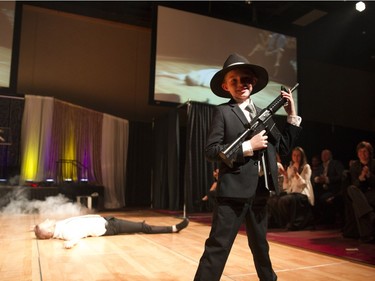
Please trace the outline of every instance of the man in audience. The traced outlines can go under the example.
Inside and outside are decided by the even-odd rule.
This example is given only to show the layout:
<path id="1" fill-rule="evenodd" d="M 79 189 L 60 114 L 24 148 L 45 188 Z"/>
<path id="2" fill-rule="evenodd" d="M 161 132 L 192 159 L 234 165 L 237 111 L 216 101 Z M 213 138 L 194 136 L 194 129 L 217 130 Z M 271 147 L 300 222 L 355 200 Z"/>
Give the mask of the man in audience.
<path id="1" fill-rule="evenodd" d="M 348 187 L 347 192 L 348 197 L 351 203 L 349 206 L 353 209 L 354 216 L 358 229 L 359 236 L 361 241 L 366 243 L 375 241 L 375 211 L 374 213 L 375 206 L 375 159 L 373 159 L 373 147 L 369 142 L 363 141 L 358 144 L 356 149 L 358 160 L 352 163 L 350 167 L 350 171 L 351 185 Z"/>
<path id="2" fill-rule="evenodd" d="M 315 214 L 317 217 L 318 223 L 331 224 L 344 222 L 342 216 L 344 208 L 341 190 L 344 167 L 340 161 L 333 159 L 332 152 L 328 149 L 324 149 L 321 153 L 321 158 L 322 162 L 316 176 L 313 178 L 314 186 L 314 190 L 316 201 L 316 210 Z"/>

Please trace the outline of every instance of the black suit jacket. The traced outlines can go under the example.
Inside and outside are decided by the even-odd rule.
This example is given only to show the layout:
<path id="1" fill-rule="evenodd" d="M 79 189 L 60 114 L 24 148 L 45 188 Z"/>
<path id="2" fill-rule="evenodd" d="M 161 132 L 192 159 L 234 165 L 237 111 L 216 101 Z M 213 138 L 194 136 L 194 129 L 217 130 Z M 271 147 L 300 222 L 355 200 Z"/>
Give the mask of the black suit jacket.
<path id="1" fill-rule="evenodd" d="M 326 175 L 329 179 L 329 183 L 325 189 L 322 184 L 315 184 L 315 188 L 316 188 L 318 193 L 323 191 L 324 192 L 329 191 L 335 194 L 341 192 L 342 183 L 343 177 L 344 167 L 340 161 L 336 160 L 333 159 L 329 161 L 327 169 L 327 173 Z M 324 171 L 324 167 L 322 163 L 319 167 L 319 175 L 323 175 Z"/>
<path id="2" fill-rule="evenodd" d="M 350 172 L 352 184 L 356 186 L 362 190 L 364 192 L 366 192 L 369 188 L 374 189 L 375 189 L 375 159 L 371 159 L 368 165 L 370 172 L 370 177 L 363 182 L 360 181 L 359 178 L 363 168 L 363 164 L 358 160 L 357 160 L 353 163 L 352 164 L 350 168 Z"/>
<path id="3" fill-rule="evenodd" d="M 251 197 L 255 194 L 259 178 L 259 169 L 258 165 L 260 158 L 260 152 L 255 152 L 253 157 L 244 157 L 242 149 L 237 151 L 233 168 L 228 167 L 225 163 L 220 161 L 219 152 L 223 150 L 227 147 L 244 132 L 249 124 L 244 114 L 237 104 L 234 100 L 230 100 L 228 103 L 217 106 L 214 111 L 211 127 L 205 150 L 206 158 L 211 161 L 215 161 L 220 162 L 219 173 L 219 177 L 217 189 L 217 196 L 221 197 L 240 198 L 247 199 Z M 274 189 L 277 194 L 279 193 L 277 181 L 278 173 L 276 158 L 277 151 L 281 156 L 288 154 L 294 146 L 296 140 L 302 128 L 287 123 L 283 131 L 277 140 L 268 143 L 268 147 L 265 151 L 265 155 L 269 173 L 269 181 L 270 187 Z"/>

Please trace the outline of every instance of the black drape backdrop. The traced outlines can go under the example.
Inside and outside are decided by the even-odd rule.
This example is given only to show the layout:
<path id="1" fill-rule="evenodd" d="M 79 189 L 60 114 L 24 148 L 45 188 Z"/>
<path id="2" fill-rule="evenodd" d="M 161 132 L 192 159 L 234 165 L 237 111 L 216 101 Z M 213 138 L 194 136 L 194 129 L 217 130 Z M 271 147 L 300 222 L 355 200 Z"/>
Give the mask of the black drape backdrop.
<path id="1" fill-rule="evenodd" d="M 157 209 L 162 209 L 177 210 L 181 208 L 180 203 L 180 186 L 179 182 L 180 178 L 180 168 L 179 157 L 180 151 L 179 130 L 178 109 L 172 109 L 169 114 L 155 120 L 153 133 L 154 147 L 154 153 L 152 176 L 153 174 L 153 186 L 152 191 L 153 207 Z"/>
<path id="2" fill-rule="evenodd" d="M 188 212 L 202 211 L 205 206 L 201 203 L 201 199 L 207 192 L 213 180 L 213 174 L 214 164 L 206 161 L 204 154 L 204 148 L 211 121 L 213 106 L 195 102 L 190 102 L 178 108 L 172 109 L 168 115 L 155 121 L 154 130 L 154 143 L 153 188 L 153 204 L 154 208 L 174 210 L 183 210 L 184 209 Z"/>
<path id="3" fill-rule="evenodd" d="M 152 127 L 151 123 L 133 122 L 129 122 L 129 144 L 127 164 L 127 172 L 125 196 L 125 205 L 128 207 L 150 207 L 152 203 L 151 192 L 151 172 L 153 163 L 150 155 L 152 155 Z"/>
<path id="4" fill-rule="evenodd" d="M 21 122 L 23 114 L 24 104 L 24 98 L 21 99 L 9 97 L 0 97 L 0 128 L 4 128 L 4 130 L 9 130 L 10 135 L 8 135 L 9 139 L 5 140 L 11 142 L 11 145 L 0 145 L 0 179 L 7 179 L 11 181 L 11 182 L 7 184 L 12 184 L 13 178 L 18 185 L 17 179 L 16 179 L 20 172 L 20 144 L 21 126 Z"/>
<path id="5" fill-rule="evenodd" d="M 214 106 L 200 103 L 192 102 L 188 105 L 187 115 L 186 136 L 186 142 L 184 184 L 186 208 L 187 212 L 203 211 L 203 207 L 201 199 L 208 191 L 214 179 L 213 178 L 214 163 L 208 162 L 205 158 L 204 150 L 211 123 L 213 110 Z"/>

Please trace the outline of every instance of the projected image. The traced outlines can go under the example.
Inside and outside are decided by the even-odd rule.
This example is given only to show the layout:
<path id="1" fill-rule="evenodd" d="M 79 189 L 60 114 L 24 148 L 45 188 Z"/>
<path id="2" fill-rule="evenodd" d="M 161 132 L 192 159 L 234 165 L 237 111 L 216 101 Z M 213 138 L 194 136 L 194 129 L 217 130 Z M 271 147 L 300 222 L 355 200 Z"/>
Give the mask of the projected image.
<path id="1" fill-rule="evenodd" d="M 12 52 L 13 32 L 15 11 L 15 2 L 9 1 L 0 1 L 0 24 L 1 28 L 0 35 L 0 88 L 4 87 L 7 88 L 11 85 L 10 84 L 11 64 Z"/>
<path id="2" fill-rule="evenodd" d="M 267 70 L 270 78 L 268 86 L 263 90 L 252 97 L 258 106 L 266 107 L 280 94 L 281 84 L 291 89 L 297 81 L 297 49 L 296 38 L 277 33 L 196 14 L 159 6 L 157 19 L 155 39 L 155 69 L 150 83 L 154 82 L 153 97 L 154 102 L 184 103 L 188 100 L 213 104 L 218 104 L 229 101 L 227 99 L 219 98 L 211 92 L 209 85 L 213 75 L 222 68 L 222 64 L 229 54 L 236 52 L 248 59 L 250 63 L 260 65 Z M 294 95 L 297 97 L 297 90 Z M 280 110 L 279 114 L 284 114 Z"/>

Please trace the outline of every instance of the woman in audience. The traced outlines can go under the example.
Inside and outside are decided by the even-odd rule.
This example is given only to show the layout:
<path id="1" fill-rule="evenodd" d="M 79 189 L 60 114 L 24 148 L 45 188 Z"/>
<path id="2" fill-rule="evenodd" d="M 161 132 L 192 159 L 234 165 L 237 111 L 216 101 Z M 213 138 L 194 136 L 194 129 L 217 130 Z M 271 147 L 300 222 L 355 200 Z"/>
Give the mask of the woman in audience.
<path id="1" fill-rule="evenodd" d="M 314 204 L 314 195 L 311 180 L 311 168 L 307 161 L 307 159 L 304 150 L 300 147 L 295 147 L 292 152 L 292 160 L 287 169 L 287 175 L 284 179 L 283 187 L 286 194 L 278 199 L 278 207 L 280 214 L 282 223 L 286 224 L 286 228 L 289 230 L 299 230 L 305 228 L 313 218 L 311 205 L 312 207 Z"/>

